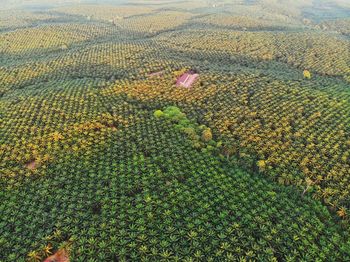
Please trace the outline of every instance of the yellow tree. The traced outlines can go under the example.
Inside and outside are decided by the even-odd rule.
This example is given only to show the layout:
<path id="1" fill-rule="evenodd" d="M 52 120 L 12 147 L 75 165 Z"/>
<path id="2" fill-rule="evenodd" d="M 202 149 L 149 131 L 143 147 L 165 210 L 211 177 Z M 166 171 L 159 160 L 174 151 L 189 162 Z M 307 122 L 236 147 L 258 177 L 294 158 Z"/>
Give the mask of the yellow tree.
<path id="1" fill-rule="evenodd" d="M 305 69 L 303 72 L 304 78 L 309 79 L 311 79 L 311 72 L 310 71 Z"/>

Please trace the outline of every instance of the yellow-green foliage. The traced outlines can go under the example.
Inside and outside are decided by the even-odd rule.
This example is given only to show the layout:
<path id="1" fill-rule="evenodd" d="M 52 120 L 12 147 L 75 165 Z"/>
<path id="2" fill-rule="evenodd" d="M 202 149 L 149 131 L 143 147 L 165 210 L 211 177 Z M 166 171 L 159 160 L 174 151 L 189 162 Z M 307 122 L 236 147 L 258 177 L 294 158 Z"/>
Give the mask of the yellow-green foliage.
<path id="1" fill-rule="evenodd" d="M 346 18 L 348 19 L 337 19 L 329 20 L 321 22 L 318 26 L 323 30 L 328 31 L 335 31 L 344 35 L 350 36 L 350 18 Z"/>
<path id="2" fill-rule="evenodd" d="M 39 63 L 32 61 L 9 68 L 4 67 L 0 69 L 0 80 L 2 84 L 1 88 L 15 87 L 25 85 L 29 85 L 33 83 L 41 81 L 49 76 L 58 75 L 64 75 L 64 77 L 75 76 L 81 74 L 88 76 L 94 75 L 97 76 L 107 74 L 112 76 L 118 72 L 132 72 L 140 74 L 147 75 L 148 72 L 143 68 L 134 68 L 149 56 L 149 50 L 146 51 L 142 44 L 132 44 L 108 43 L 106 44 L 95 45 L 81 49 L 84 52 L 66 53 L 61 56 L 50 58 Z M 17 52 L 24 52 L 24 50 L 18 49 Z M 97 69 L 94 65 L 100 65 Z M 25 51 L 30 53 L 31 49 Z M 157 68 L 160 65 L 153 65 Z M 111 74 L 108 70 L 113 70 Z M 36 54 L 39 51 L 35 49 Z"/>
<path id="3" fill-rule="evenodd" d="M 265 261 L 350 261 L 349 253 L 350 105 L 349 42 L 337 21 L 323 22 L 336 25 L 323 28 L 323 32 L 296 7 L 312 1 L 297 1 L 283 6 L 287 1 L 257 1 L 248 5 L 239 0 L 216 3 L 201 0 L 188 2 L 148 1 L 147 7 L 140 7 L 141 1 L 134 0 L 134 5 L 120 6 L 73 5 L 48 11 L 0 13 L 0 261 L 43 260 L 68 242 L 72 242 L 71 261 L 203 261 L 232 261 L 236 260 Z M 176 86 L 177 78 L 189 71 L 199 73 L 198 79 L 190 89 Z M 302 74 L 306 68 L 312 74 Z"/>
<path id="4" fill-rule="evenodd" d="M 333 205 L 340 206 L 345 204 L 350 194 L 346 181 L 349 176 L 347 171 L 350 167 L 348 163 L 350 146 L 346 127 L 350 117 L 345 109 L 349 107 L 347 98 L 348 92 L 343 84 L 335 84 L 331 89 L 329 86 L 322 88 L 312 79 L 301 83 L 289 80 L 272 80 L 267 76 L 261 76 L 242 74 L 231 76 L 223 74 L 201 74 L 201 81 L 208 84 L 194 86 L 191 90 L 186 89 L 174 88 L 172 77 L 167 76 L 128 83 L 117 82 L 114 86 L 106 88 L 102 93 L 107 97 L 125 92 L 150 104 L 154 100 L 185 104 L 204 108 L 206 113 L 198 116 L 205 120 L 210 128 L 220 133 L 220 140 L 230 142 L 231 148 L 226 149 L 241 157 L 242 161 L 256 165 L 258 160 L 264 160 L 266 174 L 283 184 L 290 184 L 303 185 L 305 176 L 315 181 L 314 192 L 316 196 Z"/>
<path id="5" fill-rule="evenodd" d="M 118 21 L 119 20 L 131 16 L 144 14 L 149 13 L 153 10 L 151 8 L 134 6 L 125 6 L 93 5 L 80 5 L 78 6 L 60 7 L 53 10 L 67 14 L 85 16 L 85 18 L 90 18 L 90 20 Z"/>
<path id="6" fill-rule="evenodd" d="M 154 116 L 158 118 L 163 118 L 167 119 L 176 124 L 176 127 L 186 134 L 191 141 L 193 146 L 198 149 L 202 149 L 203 152 L 212 151 L 215 149 L 213 146 L 217 147 L 217 143 L 213 140 L 213 136 L 210 129 L 204 125 L 200 125 L 188 119 L 186 115 L 176 106 L 168 106 L 164 111 L 158 110 L 154 111 Z"/>
<path id="7" fill-rule="evenodd" d="M 229 28 L 252 29 L 261 29 L 265 28 L 284 27 L 279 23 L 263 19 L 255 19 L 254 17 L 247 15 L 246 16 L 227 14 L 213 14 L 209 15 L 195 19 L 196 22 L 202 23 L 207 25 L 211 25 L 225 27 Z"/>
<path id="8" fill-rule="evenodd" d="M 49 13 L 34 13 L 27 11 L 13 9 L 15 10 L 9 9 L 11 10 L 0 10 L 0 29 L 7 29 L 23 27 L 30 26 L 34 23 L 36 23 L 44 21 L 58 18 L 58 15 L 51 14 Z"/>
<path id="9" fill-rule="evenodd" d="M 203 130 L 201 135 L 201 139 L 205 142 L 210 142 L 208 141 L 212 140 L 212 133 L 210 129 L 211 128 L 206 128 L 208 129 Z"/>
<path id="10" fill-rule="evenodd" d="M 61 50 L 63 45 L 69 47 L 70 44 L 78 43 L 84 41 L 107 35 L 113 32 L 116 29 L 112 27 L 103 27 L 94 25 L 68 24 L 63 25 L 50 25 L 25 29 L 20 29 L 13 32 L 4 33 L 0 35 L 0 51 L 4 52 L 8 54 L 13 54 L 43 50 L 48 49 L 52 49 Z"/>
<path id="11" fill-rule="evenodd" d="M 257 32 L 237 32 L 225 30 L 189 30 L 181 33 L 172 33 L 159 37 L 159 41 L 163 41 L 170 47 L 176 50 L 185 50 L 190 51 L 194 50 L 206 53 L 224 52 L 233 55 L 238 55 L 260 60 L 274 60 L 283 62 L 302 69 L 307 68 L 311 69 L 316 72 L 328 75 L 350 75 L 350 43 L 346 40 L 324 34 L 306 33 L 285 33 Z"/>
<path id="12" fill-rule="evenodd" d="M 139 16 L 133 17 L 116 22 L 116 25 L 124 29 L 134 32 L 152 34 L 178 27 L 183 24 L 191 18 L 192 14 L 187 12 L 166 11 L 162 12 L 156 12 L 158 13 L 143 16 Z"/>
<path id="13" fill-rule="evenodd" d="M 309 79 L 311 79 L 311 74 L 309 70 L 304 70 L 303 73 L 304 78 Z"/>

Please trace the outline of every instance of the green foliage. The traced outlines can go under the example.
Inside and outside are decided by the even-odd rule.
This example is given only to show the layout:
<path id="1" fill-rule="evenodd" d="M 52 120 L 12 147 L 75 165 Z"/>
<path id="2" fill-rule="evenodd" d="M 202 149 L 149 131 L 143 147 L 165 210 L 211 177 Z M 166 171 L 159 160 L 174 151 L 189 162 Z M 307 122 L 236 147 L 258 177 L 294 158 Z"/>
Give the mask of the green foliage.
<path id="1" fill-rule="evenodd" d="M 167 106 L 164 110 L 163 116 L 171 122 L 175 124 L 175 127 L 185 133 L 190 140 L 193 146 L 197 149 L 201 149 L 202 152 L 207 153 L 213 152 L 219 148 L 221 144 L 216 143 L 213 139 L 212 133 L 210 129 L 204 125 L 199 125 L 193 121 L 187 118 L 186 114 L 181 111 L 182 110 L 175 106 Z M 154 116 L 160 114 L 157 112 L 162 112 L 161 110 L 157 110 L 153 112 Z"/>
<path id="2" fill-rule="evenodd" d="M 41 261 L 61 248 L 70 248 L 70 261 L 350 261 L 349 227 L 350 113 L 348 19 L 339 19 L 317 22 L 305 18 L 297 3 L 288 6 L 289 16 L 275 0 L 248 4 L 225 1 L 225 6 L 213 6 L 201 1 L 157 3 L 156 7 L 138 0 L 138 5 L 113 6 L 76 5 L 37 12 L 18 10 L 0 10 L 0 261 Z M 200 79 L 189 89 L 175 86 L 176 78 L 190 70 L 197 71 Z M 312 72 L 312 76 L 300 74 L 306 67 Z"/>
<path id="3" fill-rule="evenodd" d="M 164 111 L 164 116 L 170 120 L 176 122 L 185 121 L 185 123 L 187 119 L 185 114 L 181 112 L 181 111 L 178 107 L 174 106 L 168 106 Z"/>
<path id="4" fill-rule="evenodd" d="M 162 117 L 163 115 L 164 117 L 164 113 L 160 110 L 156 110 L 154 113 L 154 116 L 158 118 Z"/>
<path id="5" fill-rule="evenodd" d="M 61 151 L 56 158 L 64 160 L 52 163 L 45 176 L 23 181 L 21 187 L 1 190 L 0 196 L 3 213 L 0 217 L 0 223 L 8 229 L 2 234 L 1 249 L 1 259 L 7 261 L 24 259 L 29 254 L 42 256 L 44 248 L 51 244 L 53 253 L 67 241 L 71 241 L 71 260 L 83 261 L 94 259 L 110 259 L 160 260 L 166 257 L 187 260 L 202 256 L 208 260 L 225 260 L 232 253 L 246 258 L 248 252 L 251 259 L 273 260 L 279 256 L 282 260 L 292 255 L 292 260 L 299 260 L 306 256 L 313 260 L 326 256 L 334 261 L 347 258 L 346 235 L 321 203 L 306 196 L 302 198 L 295 189 L 282 187 L 254 174 L 250 174 L 239 169 L 235 165 L 222 162 L 212 154 L 203 154 L 188 145 L 180 130 L 176 132 L 172 123 L 154 118 L 149 112 L 141 112 L 131 105 L 130 110 L 142 116 L 142 121 L 136 125 L 98 137 L 88 151 L 67 158 L 67 152 Z M 271 245 L 276 250 L 282 250 L 280 255 L 270 251 Z M 118 112 L 125 110 L 121 102 Z M 189 251 L 190 246 L 197 251 Z M 126 143 L 133 146 L 123 147 Z"/>

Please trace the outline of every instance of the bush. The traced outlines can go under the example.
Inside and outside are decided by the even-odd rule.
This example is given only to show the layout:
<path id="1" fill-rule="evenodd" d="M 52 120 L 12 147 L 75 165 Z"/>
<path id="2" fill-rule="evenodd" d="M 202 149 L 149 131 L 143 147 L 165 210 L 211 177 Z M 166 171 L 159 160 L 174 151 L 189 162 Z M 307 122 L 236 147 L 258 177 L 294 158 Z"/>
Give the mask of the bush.
<path id="1" fill-rule="evenodd" d="M 159 118 L 163 116 L 164 116 L 164 115 L 163 111 L 159 110 L 156 110 L 153 115 L 157 118 Z"/>
<path id="2" fill-rule="evenodd" d="M 213 136 L 212 138 L 212 133 L 210 129 L 208 128 L 206 129 L 202 132 L 201 139 L 205 142 L 207 143 L 208 142 L 211 140 L 212 140 Z"/>

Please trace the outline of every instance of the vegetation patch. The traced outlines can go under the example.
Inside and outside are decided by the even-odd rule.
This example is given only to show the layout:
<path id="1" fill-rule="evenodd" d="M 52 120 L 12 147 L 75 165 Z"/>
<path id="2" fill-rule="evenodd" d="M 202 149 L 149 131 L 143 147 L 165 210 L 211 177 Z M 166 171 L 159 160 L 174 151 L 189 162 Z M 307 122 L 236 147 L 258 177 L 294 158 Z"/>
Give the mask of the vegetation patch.
<path id="1" fill-rule="evenodd" d="M 186 115 L 176 106 L 169 106 L 164 109 L 164 111 L 158 110 L 154 111 L 154 116 L 158 118 L 164 118 L 174 124 L 176 128 L 183 132 L 190 139 L 192 144 L 196 149 L 200 149 L 203 152 L 211 152 L 217 150 L 221 146 L 221 142 L 217 143 L 213 138 L 212 134 L 211 129 L 204 125 L 199 125 L 195 122 L 188 119 Z"/>
<path id="2" fill-rule="evenodd" d="M 11 8 L 0 13 L 0 262 L 132 261 L 350 261 L 350 216 L 350 121 L 349 20 L 343 17 L 348 7 L 343 0 L 321 1 L 218 1 L 127 0 L 124 4 L 112 3 L 58 5 L 53 8 L 32 9 L 16 6 L 20 1 L 1 0 L 1 8 Z M 34 7 L 34 2 L 49 3 L 54 1 L 34 0 L 27 4 Z"/>

